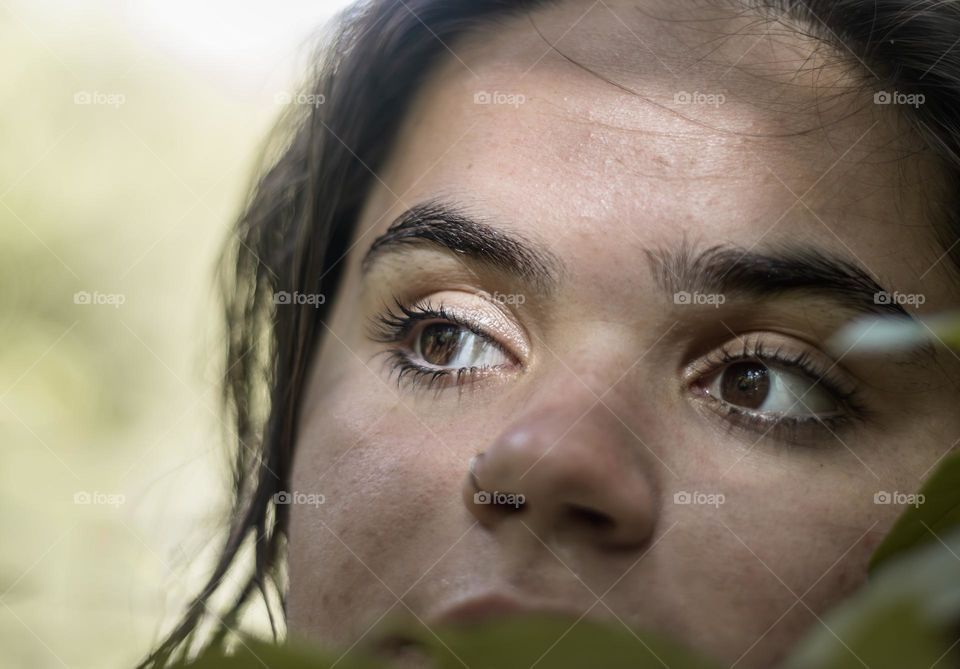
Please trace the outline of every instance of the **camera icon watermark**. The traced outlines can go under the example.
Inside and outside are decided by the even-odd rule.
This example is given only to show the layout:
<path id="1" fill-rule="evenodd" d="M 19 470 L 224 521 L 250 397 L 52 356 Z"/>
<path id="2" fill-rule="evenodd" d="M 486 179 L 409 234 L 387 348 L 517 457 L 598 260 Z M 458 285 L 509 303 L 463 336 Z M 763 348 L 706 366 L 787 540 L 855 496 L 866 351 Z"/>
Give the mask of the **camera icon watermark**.
<path id="1" fill-rule="evenodd" d="M 918 108 L 925 103 L 926 99 L 924 94 L 920 93 L 914 93 L 910 94 L 897 91 L 877 91 L 874 95 L 874 103 L 878 105 L 903 105 Z"/>
<path id="2" fill-rule="evenodd" d="M 919 308 L 925 303 L 926 299 L 925 295 L 917 293 L 901 293 L 897 291 L 892 292 L 882 291 L 874 293 L 874 302 L 878 305 L 890 305 L 894 304 L 903 306 L 907 305 Z"/>
<path id="3" fill-rule="evenodd" d="M 121 293 L 101 293 L 98 291 L 79 291 L 73 294 L 73 303 L 79 305 L 89 305 L 98 306 L 103 305 L 112 306 L 117 309 L 126 302 L 126 296 Z"/>
<path id="4" fill-rule="evenodd" d="M 477 491 L 474 495 L 474 503 L 478 505 L 512 506 L 519 509 L 525 502 L 525 495 L 518 493 L 507 493 L 496 491 L 491 492 L 487 491 Z"/>
<path id="5" fill-rule="evenodd" d="M 485 91 L 479 91 L 474 93 L 473 99 L 474 104 L 483 105 L 499 105 L 512 106 L 516 108 L 525 103 L 526 99 L 525 95 L 518 93 L 505 92 L 495 91 L 491 92 Z"/>
<path id="6" fill-rule="evenodd" d="M 705 293 L 695 292 L 679 291 L 673 294 L 673 304 L 682 305 L 712 306 L 717 309 L 727 301 L 725 295 L 717 293 Z"/>
<path id="7" fill-rule="evenodd" d="M 325 503 L 325 495 L 317 493 L 305 493 L 297 491 L 281 491 L 274 494 L 272 498 L 275 505 L 305 505 L 317 507 Z"/>
<path id="8" fill-rule="evenodd" d="M 301 293 L 297 291 L 292 292 L 286 291 L 277 291 L 272 298 L 275 305 L 294 305 L 319 307 L 325 303 L 325 295 L 321 293 Z"/>
<path id="9" fill-rule="evenodd" d="M 74 93 L 73 99 L 74 105 L 97 106 L 111 106 L 117 109 L 126 102 L 126 98 L 124 94 L 120 93 L 109 93 L 97 91 L 90 91 L 82 90 Z"/>
<path id="10" fill-rule="evenodd" d="M 718 107 L 725 103 L 727 97 L 722 93 L 707 93 L 696 91 L 692 92 L 684 91 L 678 91 L 674 96 L 674 103 L 678 105 L 700 105 Z"/>
<path id="11" fill-rule="evenodd" d="M 874 494 L 874 504 L 881 505 L 896 505 L 900 506 L 909 505 L 916 508 L 925 503 L 925 496 L 921 493 L 905 493 L 897 491 L 890 492 L 886 491 L 879 491 Z"/>
<path id="12" fill-rule="evenodd" d="M 117 493 L 108 493 L 97 491 L 76 491 L 73 495 L 73 503 L 76 505 L 99 505 L 110 506 L 117 508 L 125 503 L 126 500 L 125 495 Z"/>
<path id="13" fill-rule="evenodd" d="M 274 102 L 278 105 L 291 105 L 293 104 L 311 106 L 315 108 L 325 104 L 326 98 L 324 94 L 299 92 L 297 93 L 292 93 L 281 91 L 274 94 Z"/>
<path id="14" fill-rule="evenodd" d="M 691 492 L 687 491 L 677 491 L 673 497 L 674 503 L 678 505 L 701 505 L 712 506 L 716 508 L 725 503 L 725 495 L 721 493 L 710 493 L 695 491 Z"/>
<path id="15" fill-rule="evenodd" d="M 503 305 L 523 305 L 526 301 L 526 296 L 521 293 L 510 293 L 506 294 L 498 292 L 490 293 L 484 291 L 480 291 L 479 296 L 487 300 Z"/>

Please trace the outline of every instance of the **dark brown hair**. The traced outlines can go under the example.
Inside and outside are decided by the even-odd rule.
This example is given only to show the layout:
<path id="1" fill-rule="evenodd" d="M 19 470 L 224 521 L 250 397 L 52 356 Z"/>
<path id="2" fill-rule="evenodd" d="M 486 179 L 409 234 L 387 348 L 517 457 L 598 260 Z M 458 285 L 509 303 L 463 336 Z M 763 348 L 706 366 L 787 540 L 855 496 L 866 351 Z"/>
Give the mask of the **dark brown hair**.
<path id="1" fill-rule="evenodd" d="M 189 605 L 181 621 L 140 666 L 160 667 L 199 648 L 223 644 L 245 607 L 256 598 L 284 600 L 283 565 L 289 506 L 272 502 L 274 495 L 287 489 L 293 460 L 299 404 L 307 371 L 338 288 L 341 271 L 361 209 L 390 150 L 403 116 L 423 80 L 456 39 L 479 25 L 502 20 L 557 0 L 368 0 L 343 13 L 324 37 L 307 92 L 324 101 L 321 105 L 294 105 L 267 153 L 271 156 L 223 253 L 222 277 L 227 337 L 223 401 L 236 432 L 233 459 L 234 509 L 226 539 L 209 580 Z M 742 0 L 738 5 L 781 20 L 844 53 L 876 89 L 924 95 L 924 105 L 903 110 L 930 150 L 941 158 L 954 191 L 960 174 L 960 48 L 960 3 L 925 0 Z M 960 249 L 954 246 L 960 227 L 960 208 L 951 204 L 935 227 L 944 248 L 960 264 Z M 275 296 L 284 291 L 327 295 L 325 304 L 275 307 Z M 240 587 L 223 610 L 212 611 L 212 597 L 224 588 L 225 577 L 240 570 Z M 237 560 L 244 547 L 253 547 L 253 565 Z M 211 624 L 215 632 L 200 640 L 197 633 L 203 624 Z"/>

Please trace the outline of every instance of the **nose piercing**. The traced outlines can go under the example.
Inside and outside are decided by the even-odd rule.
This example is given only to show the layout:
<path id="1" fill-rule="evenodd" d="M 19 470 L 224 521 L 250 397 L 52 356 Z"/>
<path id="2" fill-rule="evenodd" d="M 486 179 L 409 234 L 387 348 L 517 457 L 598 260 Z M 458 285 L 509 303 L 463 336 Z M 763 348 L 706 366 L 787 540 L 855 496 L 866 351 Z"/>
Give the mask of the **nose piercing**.
<path id="1" fill-rule="evenodd" d="M 484 453 L 480 452 L 471 457 L 468 466 L 468 472 L 470 481 L 475 491 L 480 492 L 481 490 L 477 474 L 475 468 L 477 462 Z"/>
<path id="2" fill-rule="evenodd" d="M 491 492 L 482 490 L 476 470 L 477 463 L 484 454 L 482 451 L 471 457 L 468 466 L 468 474 L 469 480 L 474 492 L 474 503 L 481 505 L 491 505 L 509 510 L 508 506 L 516 510 L 521 510 L 524 506 L 526 501 L 524 495 L 519 493 Z"/>

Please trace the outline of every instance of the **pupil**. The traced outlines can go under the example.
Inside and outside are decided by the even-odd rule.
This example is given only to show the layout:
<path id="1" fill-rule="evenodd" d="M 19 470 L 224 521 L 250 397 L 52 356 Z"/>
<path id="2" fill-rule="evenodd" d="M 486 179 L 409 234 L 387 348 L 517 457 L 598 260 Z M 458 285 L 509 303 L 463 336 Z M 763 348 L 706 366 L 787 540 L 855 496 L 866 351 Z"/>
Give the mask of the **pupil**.
<path id="1" fill-rule="evenodd" d="M 421 335 L 420 348 L 423 359 L 432 365 L 443 366 L 449 365 L 458 352 L 462 333 L 459 325 L 445 323 L 435 323 L 425 327 Z"/>
<path id="2" fill-rule="evenodd" d="M 723 400 L 735 405 L 752 409 L 757 409 L 763 404 L 769 392 L 770 383 L 768 369 L 763 365 L 756 362 L 740 362 L 730 366 L 724 371 L 721 381 L 721 396 Z"/>

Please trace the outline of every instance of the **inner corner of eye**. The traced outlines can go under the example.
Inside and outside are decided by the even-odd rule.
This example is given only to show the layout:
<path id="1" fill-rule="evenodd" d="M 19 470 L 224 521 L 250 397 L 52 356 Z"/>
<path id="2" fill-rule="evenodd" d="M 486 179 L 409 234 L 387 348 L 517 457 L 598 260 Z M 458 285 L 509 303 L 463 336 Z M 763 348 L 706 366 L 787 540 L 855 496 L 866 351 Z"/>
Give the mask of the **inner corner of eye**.
<path id="1" fill-rule="evenodd" d="M 711 394 L 709 387 L 708 379 L 700 378 L 691 378 L 685 385 L 687 391 L 698 397 L 710 396 Z"/>

